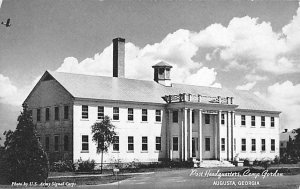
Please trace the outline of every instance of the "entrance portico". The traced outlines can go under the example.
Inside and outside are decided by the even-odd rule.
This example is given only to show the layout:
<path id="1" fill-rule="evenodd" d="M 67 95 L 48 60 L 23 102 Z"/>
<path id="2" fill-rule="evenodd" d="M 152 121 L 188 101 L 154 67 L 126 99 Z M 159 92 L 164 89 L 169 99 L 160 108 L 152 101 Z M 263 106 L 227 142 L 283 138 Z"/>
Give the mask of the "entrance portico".
<path id="1" fill-rule="evenodd" d="M 219 97 L 208 97 L 199 95 L 183 94 L 173 95 L 165 96 L 164 98 L 168 103 L 168 115 L 169 119 L 166 133 L 168 133 L 167 140 L 168 158 L 172 160 L 186 161 L 192 158 L 195 158 L 199 160 L 208 159 L 215 159 L 219 160 L 224 159 L 229 160 L 233 160 L 232 145 L 232 130 L 234 122 L 233 120 L 234 116 L 234 109 L 238 106 L 233 104 L 233 99 L 230 97 L 223 98 Z M 205 98 L 210 98 L 207 102 Z M 197 96 L 196 102 L 194 97 L 195 97 Z"/>

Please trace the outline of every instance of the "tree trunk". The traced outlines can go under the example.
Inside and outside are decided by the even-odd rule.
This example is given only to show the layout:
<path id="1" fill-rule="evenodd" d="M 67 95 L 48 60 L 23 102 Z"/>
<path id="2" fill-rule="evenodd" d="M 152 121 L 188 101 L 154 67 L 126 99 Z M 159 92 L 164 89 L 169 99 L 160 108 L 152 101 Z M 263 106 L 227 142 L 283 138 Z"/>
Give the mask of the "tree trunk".
<path id="1" fill-rule="evenodd" d="M 101 162 L 101 173 L 102 175 L 103 162 L 103 151 L 102 149 Z"/>

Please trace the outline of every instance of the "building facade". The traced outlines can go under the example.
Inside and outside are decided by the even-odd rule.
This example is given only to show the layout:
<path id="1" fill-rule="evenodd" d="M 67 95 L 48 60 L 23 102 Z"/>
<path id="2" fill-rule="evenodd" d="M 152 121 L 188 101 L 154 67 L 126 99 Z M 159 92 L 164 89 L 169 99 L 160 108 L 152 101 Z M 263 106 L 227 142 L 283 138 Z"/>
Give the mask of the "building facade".
<path id="1" fill-rule="evenodd" d="M 253 160 L 257 159 L 272 158 L 279 155 L 279 112 L 259 98 L 247 91 L 229 90 L 225 88 L 216 88 L 196 86 L 172 83 L 170 75 L 172 66 L 163 61 L 153 66 L 154 72 L 154 81 L 149 81 L 130 79 L 125 78 L 124 50 L 125 40 L 117 37 L 113 42 L 114 52 L 113 77 L 94 76 L 46 71 L 29 95 L 25 101 L 32 112 L 34 122 L 37 126 L 40 141 L 50 157 L 51 161 L 56 161 L 62 159 L 69 159 L 75 162 L 79 159 L 93 159 L 100 163 L 101 155 L 96 153 L 96 144 L 92 140 L 91 126 L 96 122 L 101 121 L 105 115 L 109 116 L 116 127 L 116 141 L 110 148 L 108 152 L 104 157 L 104 162 L 111 163 L 118 161 L 125 162 L 155 162 L 164 160 L 185 161 L 192 159 L 206 160 L 211 159 L 232 161 L 236 158 Z"/>

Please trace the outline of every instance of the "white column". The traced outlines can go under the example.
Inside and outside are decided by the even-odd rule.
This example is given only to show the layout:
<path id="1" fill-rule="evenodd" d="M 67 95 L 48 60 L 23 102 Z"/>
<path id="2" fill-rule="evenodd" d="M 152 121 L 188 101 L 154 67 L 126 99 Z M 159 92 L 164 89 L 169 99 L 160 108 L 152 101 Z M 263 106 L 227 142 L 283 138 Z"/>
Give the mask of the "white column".
<path id="1" fill-rule="evenodd" d="M 226 145 L 227 153 L 227 160 L 230 160 L 231 152 L 232 148 L 231 150 L 231 115 L 228 111 L 227 113 L 227 125 L 226 123 L 227 127 L 227 147 Z"/>
<path id="2" fill-rule="evenodd" d="M 233 137 L 234 139 L 233 133 L 233 129 L 235 124 L 234 121 L 235 117 L 235 113 L 233 110 L 231 113 L 231 161 L 233 161 L 233 154 L 234 156 L 233 151 L 234 153 L 233 144 Z"/>
<path id="3" fill-rule="evenodd" d="M 167 158 L 171 160 L 172 153 L 171 144 L 171 123 L 172 125 L 171 118 L 171 110 L 166 110 L 166 144 Z"/>
<path id="4" fill-rule="evenodd" d="M 179 109 L 178 111 L 179 131 L 179 135 L 178 139 L 179 145 L 178 151 L 179 149 L 179 156 L 181 161 L 183 161 L 184 160 L 183 155 L 183 140 L 184 142 L 183 137 L 183 122 L 184 122 L 182 113 L 182 109 Z"/>
<path id="5" fill-rule="evenodd" d="M 217 156 L 219 160 L 221 159 L 220 154 L 221 149 L 220 134 L 221 119 L 221 116 L 222 112 L 223 111 L 219 110 L 218 115 L 217 131 Z"/>
<path id="6" fill-rule="evenodd" d="M 214 120 L 213 118 L 213 122 L 214 126 L 213 124 L 214 141 L 214 149 L 215 159 L 218 159 L 218 114 L 217 116 L 213 116 Z"/>
<path id="7" fill-rule="evenodd" d="M 199 120 L 198 125 L 199 125 L 198 130 L 198 150 L 199 148 L 198 154 L 199 160 L 202 161 L 202 109 L 199 109 L 199 117 L 198 122 Z"/>
<path id="8" fill-rule="evenodd" d="M 189 113 L 190 111 L 189 118 L 189 139 L 188 137 L 189 143 L 189 154 L 188 158 L 192 158 L 192 115 L 193 109 L 190 109 Z"/>
<path id="9" fill-rule="evenodd" d="M 184 161 L 187 161 L 187 157 L 188 149 L 187 150 L 188 143 L 188 139 L 187 137 L 188 133 L 187 128 L 188 130 L 188 126 L 187 111 L 189 109 L 185 108 L 183 109 L 184 125 L 183 123 L 184 128 L 183 126 L 184 131 L 183 129 L 184 143 L 183 142 L 184 146 Z"/>

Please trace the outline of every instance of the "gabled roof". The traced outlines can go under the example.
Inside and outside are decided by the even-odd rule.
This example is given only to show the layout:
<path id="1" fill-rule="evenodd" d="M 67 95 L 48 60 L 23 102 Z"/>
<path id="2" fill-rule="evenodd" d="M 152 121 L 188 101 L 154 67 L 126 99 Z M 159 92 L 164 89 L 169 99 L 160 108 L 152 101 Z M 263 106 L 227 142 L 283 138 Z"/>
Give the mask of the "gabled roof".
<path id="1" fill-rule="evenodd" d="M 167 67 L 171 68 L 173 67 L 169 64 L 165 62 L 162 61 L 152 66 L 153 68 L 156 67 Z"/>
<path id="2" fill-rule="evenodd" d="M 276 111 L 274 107 L 273 107 L 255 95 L 247 91 L 233 90 L 229 90 L 225 88 L 218 88 L 199 86 L 173 83 L 171 87 L 166 87 L 153 81 L 142 80 L 122 78 L 99 76 L 86 75 L 60 72 L 51 72 L 49 71 L 45 73 L 49 74 L 63 86 L 73 97 L 78 98 L 97 99 L 135 102 L 150 103 L 158 103 L 163 104 L 167 103 L 161 98 L 166 95 L 175 95 L 182 93 L 199 94 L 209 96 L 213 96 L 234 97 L 234 104 L 239 105 L 238 109 L 269 111 Z"/>

